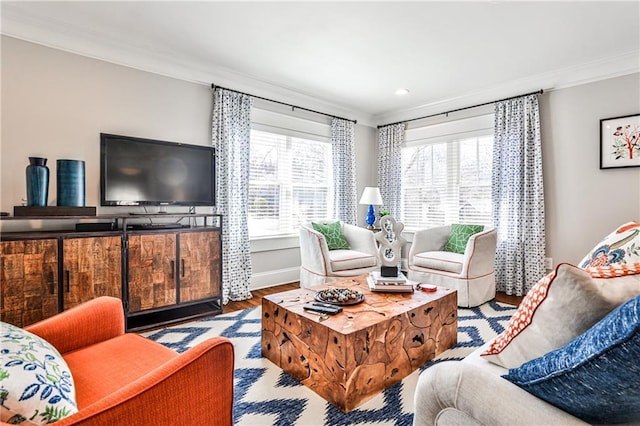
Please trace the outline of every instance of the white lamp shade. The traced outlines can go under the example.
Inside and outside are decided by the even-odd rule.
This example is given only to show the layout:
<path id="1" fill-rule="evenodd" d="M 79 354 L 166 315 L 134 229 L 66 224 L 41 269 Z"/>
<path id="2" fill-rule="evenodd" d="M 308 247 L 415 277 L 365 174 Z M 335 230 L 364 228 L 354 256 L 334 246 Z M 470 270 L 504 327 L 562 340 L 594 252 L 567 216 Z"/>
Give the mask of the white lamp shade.
<path id="1" fill-rule="evenodd" d="M 375 205 L 383 205 L 383 202 L 380 191 L 378 187 L 365 187 L 360 200 L 358 204 Z"/>

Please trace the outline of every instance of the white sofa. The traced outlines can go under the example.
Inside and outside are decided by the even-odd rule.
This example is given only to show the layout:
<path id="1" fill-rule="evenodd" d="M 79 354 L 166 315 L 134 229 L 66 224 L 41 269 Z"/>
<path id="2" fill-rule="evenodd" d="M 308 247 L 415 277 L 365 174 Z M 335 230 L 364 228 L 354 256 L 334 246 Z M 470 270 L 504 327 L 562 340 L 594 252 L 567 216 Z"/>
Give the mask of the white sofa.
<path id="1" fill-rule="evenodd" d="M 556 268 L 555 277 L 543 278 L 537 287 L 532 288 L 519 307 L 503 334 L 475 351 L 460 362 L 448 361 L 430 367 L 421 374 L 416 387 L 414 425 L 585 425 L 589 418 L 596 424 L 640 424 L 640 314 L 640 274 L 607 279 L 592 279 L 589 274 L 571 265 L 563 264 Z M 535 314 L 529 323 L 525 316 L 533 310 Z M 512 340 L 505 347 L 501 346 L 505 337 Z M 569 313 L 568 317 L 562 318 L 558 311 Z M 548 351 L 539 349 L 546 344 L 551 346 Z M 561 336 L 568 329 L 573 330 L 570 334 Z M 500 358 L 496 357 L 496 348 L 500 351 Z M 539 291 L 546 289 L 546 297 Z M 501 376 L 508 374 L 509 380 Z"/>
<path id="2" fill-rule="evenodd" d="M 478 355 L 486 348 L 482 347 L 474 352 L 462 361 L 448 361 L 432 366 L 421 374 L 416 388 L 413 426 L 484 425 L 506 426 L 521 425 L 541 426 L 546 425 L 586 425 L 589 424 L 538 398 L 502 377 L 508 370 L 484 360 Z"/>
<path id="3" fill-rule="evenodd" d="M 301 256 L 300 286 L 304 288 L 327 283 L 348 277 L 360 275 L 378 269 L 380 264 L 378 254 L 378 249 L 374 233 L 367 229 L 345 223 L 341 223 L 344 236 L 349 245 L 349 249 L 329 250 L 325 237 L 319 232 L 314 230 L 309 223 L 302 225 L 299 232 Z M 319 223 L 336 222 L 334 221 L 323 221 Z"/>
<path id="4" fill-rule="evenodd" d="M 494 298 L 496 290 L 495 275 L 496 229 L 487 228 L 481 232 L 471 236 L 468 241 L 464 254 L 453 253 L 442 251 L 449 237 L 451 227 L 447 225 L 418 231 L 414 234 L 413 241 L 408 254 L 408 278 L 423 283 L 441 286 L 457 290 L 459 307 L 473 307 L 478 306 Z"/>

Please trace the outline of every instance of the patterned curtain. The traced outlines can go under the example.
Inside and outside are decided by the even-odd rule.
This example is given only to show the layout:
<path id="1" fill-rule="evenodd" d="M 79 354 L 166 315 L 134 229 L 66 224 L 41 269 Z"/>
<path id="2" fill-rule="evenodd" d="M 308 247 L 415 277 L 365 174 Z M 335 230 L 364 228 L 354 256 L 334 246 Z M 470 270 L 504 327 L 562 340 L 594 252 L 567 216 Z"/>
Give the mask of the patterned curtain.
<path id="1" fill-rule="evenodd" d="M 545 273 L 544 261 L 545 255 L 545 219 L 540 128 L 538 99 L 536 95 L 532 95 L 496 103 L 495 108 L 495 119 L 492 188 L 492 202 L 494 222 L 497 230 L 496 277 L 497 289 L 511 295 L 523 296 Z"/>
<path id="2" fill-rule="evenodd" d="M 334 206 L 333 204 L 334 217 L 346 223 L 355 225 L 357 220 L 357 196 L 355 166 L 355 140 L 354 135 L 355 127 L 355 123 L 351 121 L 337 118 L 333 118 L 331 125 L 331 134 L 333 165 L 334 185 Z"/>
<path id="3" fill-rule="evenodd" d="M 390 215 L 399 220 L 401 219 L 401 178 L 402 174 L 401 165 L 401 146 L 405 138 L 405 131 L 406 123 L 399 123 L 385 126 L 378 128 L 378 183 L 384 204 L 385 209 L 389 211 Z"/>
<path id="4" fill-rule="evenodd" d="M 213 98 L 212 144 L 216 150 L 216 180 L 218 212 L 223 215 L 222 240 L 222 276 L 223 302 L 245 300 L 252 297 L 249 288 L 252 269 L 251 265 L 247 218 L 249 170 L 250 126 L 250 117 L 252 100 L 250 96 L 216 87 Z"/>

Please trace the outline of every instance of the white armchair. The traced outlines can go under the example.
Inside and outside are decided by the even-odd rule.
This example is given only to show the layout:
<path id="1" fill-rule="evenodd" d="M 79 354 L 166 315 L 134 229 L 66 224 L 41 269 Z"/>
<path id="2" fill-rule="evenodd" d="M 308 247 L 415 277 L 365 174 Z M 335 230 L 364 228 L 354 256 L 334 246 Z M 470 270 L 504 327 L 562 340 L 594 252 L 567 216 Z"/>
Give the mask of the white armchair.
<path id="1" fill-rule="evenodd" d="M 416 231 L 408 256 L 408 278 L 423 283 L 441 286 L 457 290 L 458 300 L 458 307 L 473 307 L 484 303 L 494 298 L 496 289 L 495 276 L 496 230 L 492 228 L 485 228 L 482 232 L 472 235 L 468 240 L 464 254 L 453 253 L 442 251 L 450 235 L 450 225 Z"/>
<path id="2" fill-rule="evenodd" d="M 321 233 L 314 230 L 310 224 L 300 225 L 300 239 L 301 261 L 300 284 L 302 288 L 326 283 L 348 277 L 360 275 L 374 270 L 379 267 L 378 250 L 374 234 L 369 230 L 345 223 L 341 223 L 344 236 L 349 245 L 349 249 L 329 250 L 325 237 Z M 331 221 L 320 222 L 326 223 Z"/>

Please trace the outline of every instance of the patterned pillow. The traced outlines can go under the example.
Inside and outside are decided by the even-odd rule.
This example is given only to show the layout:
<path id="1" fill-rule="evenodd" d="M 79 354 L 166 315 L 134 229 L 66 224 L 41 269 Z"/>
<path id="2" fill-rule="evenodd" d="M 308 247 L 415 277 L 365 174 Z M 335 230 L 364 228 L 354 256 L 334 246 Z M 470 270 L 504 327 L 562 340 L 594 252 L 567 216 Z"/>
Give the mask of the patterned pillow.
<path id="1" fill-rule="evenodd" d="M 613 232 L 607 236 L 588 254 L 579 262 L 579 266 L 587 271 L 595 278 L 608 278 L 620 276 L 631 275 L 640 273 L 640 224 L 633 222 L 629 222 L 619 227 Z"/>
<path id="2" fill-rule="evenodd" d="M 640 294 L 639 281 L 620 278 L 608 281 L 607 285 L 603 285 L 601 280 L 596 280 L 580 268 L 567 264 L 559 264 L 554 271 L 542 279 L 529 291 L 508 323 L 507 328 L 490 343 L 488 349 L 481 355 L 489 361 L 507 368 L 514 368 L 532 359 L 539 357 L 568 343 L 576 337 L 587 330 L 611 311 L 631 297 Z"/>
<path id="3" fill-rule="evenodd" d="M 340 222 L 336 222 L 323 224 L 314 223 L 312 222 L 311 224 L 314 230 L 323 234 L 327 242 L 328 248 L 329 250 L 344 249 L 348 249 L 350 248 L 343 234 L 342 226 Z"/>
<path id="4" fill-rule="evenodd" d="M 464 254 L 468 240 L 473 235 L 483 231 L 484 226 L 480 225 L 475 225 L 451 224 L 451 231 L 448 240 L 443 249 L 443 251 Z"/>
<path id="5" fill-rule="evenodd" d="M 595 424 L 632 423 L 640 422 L 640 363 L 640 295 L 619 307 L 586 332 L 562 348 L 530 361 L 511 371 L 504 377 L 534 395 L 589 423 Z"/>
<path id="6" fill-rule="evenodd" d="M 42 338 L 10 324 L 0 322 L 0 421 L 15 424 L 23 423 L 40 425 L 54 422 L 77 412 L 74 383 L 67 365 L 57 350 Z"/>

